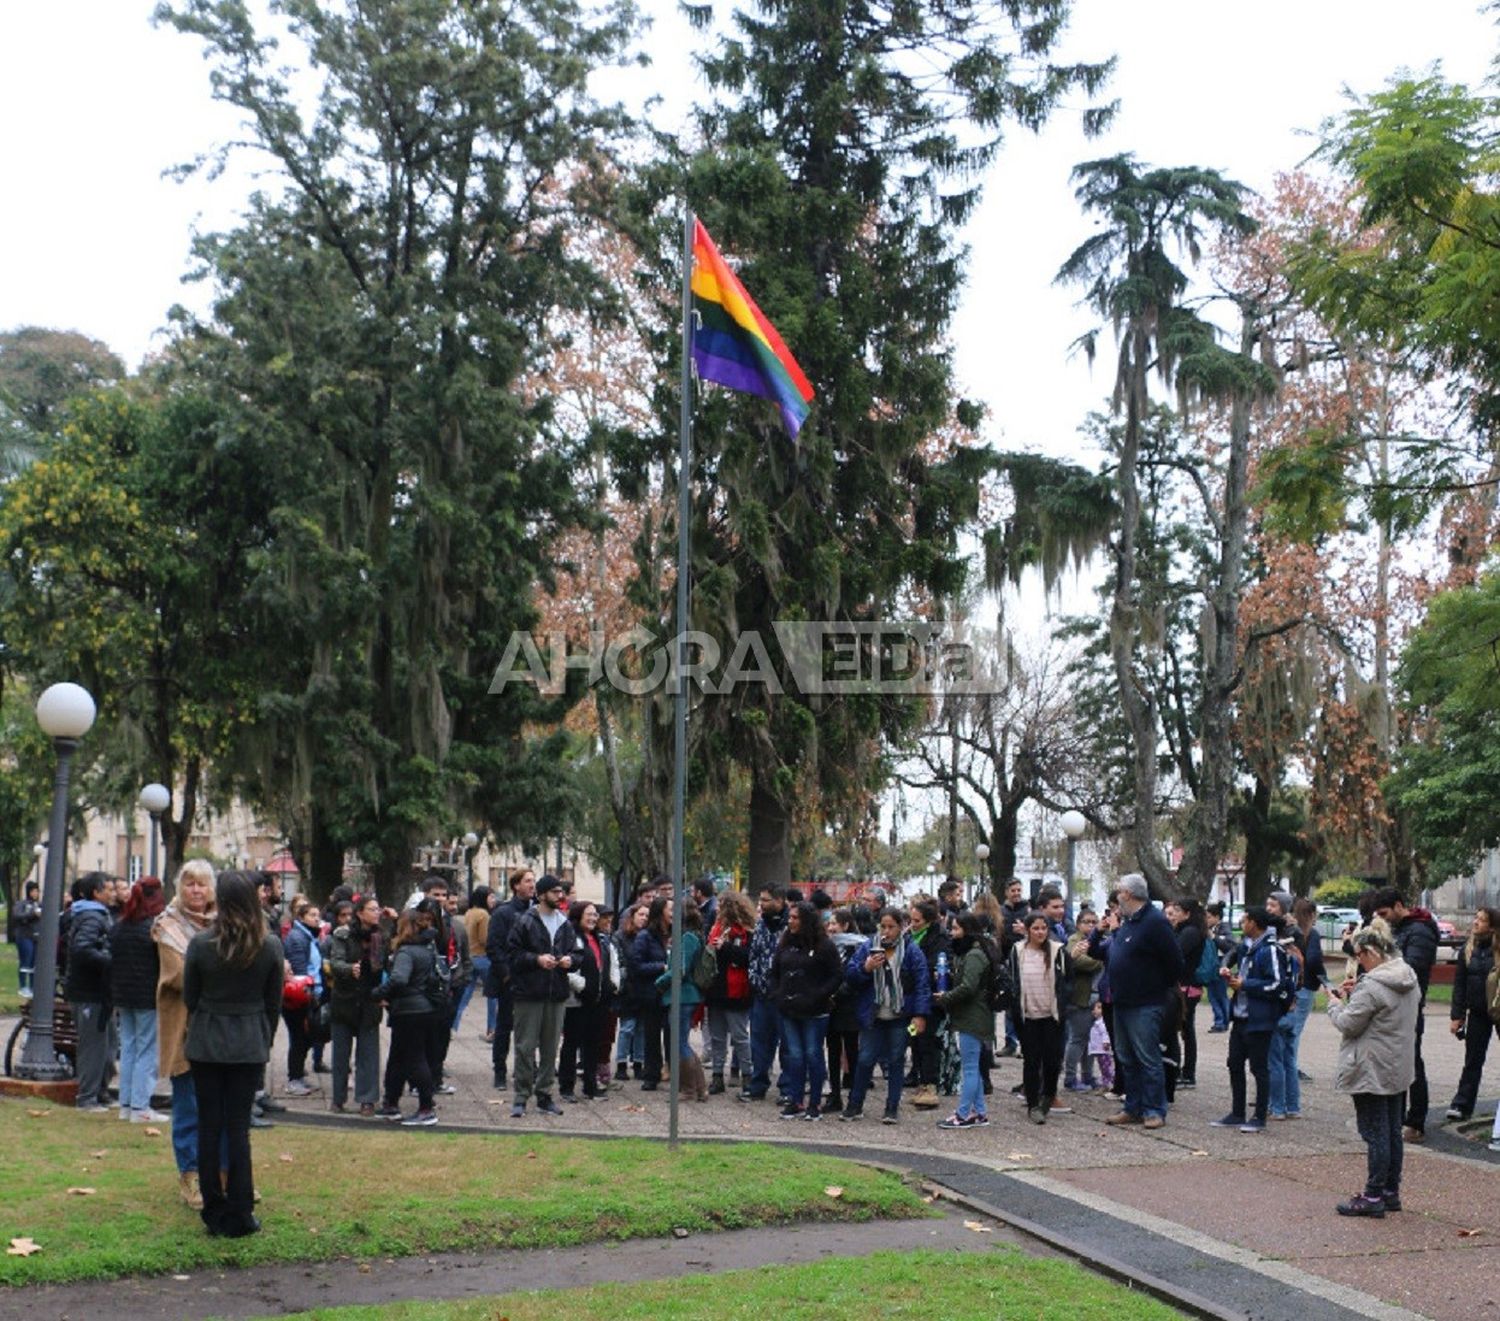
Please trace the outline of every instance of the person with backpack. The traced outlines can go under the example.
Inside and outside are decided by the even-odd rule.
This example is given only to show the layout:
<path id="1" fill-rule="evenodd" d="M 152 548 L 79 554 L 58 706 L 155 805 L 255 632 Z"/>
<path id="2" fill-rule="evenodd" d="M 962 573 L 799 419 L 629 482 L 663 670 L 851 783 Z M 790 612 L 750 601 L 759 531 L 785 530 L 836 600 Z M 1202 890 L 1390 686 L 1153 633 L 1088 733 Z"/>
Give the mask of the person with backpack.
<path id="1" fill-rule="evenodd" d="M 1231 992 L 1231 1027 L 1227 1065 L 1230 1074 L 1232 1105 L 1230 1113 L 1212 1123 L 1216 1127 L 1234 1127 L 1247 1134 L 1264 1132 L 1269 1096 L 1268 1059 L 1272 1034 L 1295 995 L 1295 986 L 1286 957 L 1276 940 L 1271 918 L 1265 907 L 1255 906 L 1245 909 L 1241 921 L 1243 940 L 1221 974 Z M 1254 1113 L 1247 1116 L 1245 1071 L 1247 1063 L 1255 1082 Z"/>
<path id="2" fill-rule="evenodd" d="M 1056 938 L 1053 922 L 1045 912 L 1031 913 L 1025 921 L 1026 940 L 1013 945 L 1009 957 L 1009 983 L 1020 1012 L 1020 1036 L 1023 1060 L 1023 1086 L 1028 1116 L 1034 1124 L 1045 1124 L 1049 1111 L 1065 1112 L 1069 1107 L 1056 1105 L 1056 1094 L 1064 1056 L 1064 1016 L 1069 997 L 1072 968 L 1064 943 Z"/>
<path id="3" fill-rule="evenodd" d="M 451 1014 L 447 987 L 439 973 L 436 947 L 439 913 L 436 901 L 424 898 L 401 913 L 392 945 L 391 963 L 376 995 L 387 1004 L 390 1018 L 391 1038 L 384 1082 L 384 1103 L 377 1113 L 379 1117 L 411 1127 L 436 1125 L 430 1039 L 435 1031 L 446 1031 Z M 404 1119 L 398 1103 L 407 1086 L 415 1086 L 418 1096 L 418 1110 Z"/>
<path id="4" fill-rule="evenodd" d="M 1205 974 L 1218 978 L 1217 950 L 1208 938 L 1205 914 L 1200 901 L 1189 895 L 1171 900 L 1163 910 L 1174 929 L 1182 955 L 1185 980 L 1178 986 L 1181 997 L 1179 1031 L 1182 1045 L 1181 1066 L 1176 1085 L 1179 1089 L 1196 1087 L 1197 1046 L 1195 1020 L 1198 1004 L 1204 994 Z"/>
<path id="5" fill-rule="evenodd" d="M 785 930 L 772 961 L 770 972 L 770 993 L 781 1019 L 786 1053 L 786 1077 L 781 1119 L 816 1121 L 822 1117 L 823 1086 L 826 1080 L 825 1040 L 833 1000 L 845 971 L 814 905 L 804 901 L 791 906 Z"/>
<path id="6" fill-rule="evenodd" d="M 1465 1042 L 1465 1058 L 1458 1085 L 1446 1116 L 1449 1121 L 1464 1121 L 1472 1115 L 1487 1054 L 1490 1036 L 1497 1026 L 1491 1017 L 1490 992 L 1492 975 L 1500 962 L 1500 910 L 1482 907 L 1476 910 L 1470 934 L 1460 950 L 1454 979 L 1450 1012 L 1450 1032 Z"/>
<path id="7" fill-rule="evenodd" d="M 704 985 L 711 985 L 717 972 L 716 957 L 703 939 L 702 916 L 689 895 L 684 900 L 682 919 L 682 974 L 680 997 L 674 1005 L 671 986 L 670 939 L 673 916 L 669 903 L 667 922 L 667 965 L 657 977 L 657 990 L 665 1010 L 664 1023 L 671 1024 L 670 1014 L 677 1013 L 679 1025 L 679 1094 L 701 1102 L 707 1101 L 708 1087 L 700 1058 L 691 1046 L 690 1033 L 693 1016 L 702 1002 Z"/>
<path id="8" fill-rule="evenodd" d="M 944 1009 L 958 1038 L 961 1067 L 959 1097 L 954 1113 L 937 1124 L 942 1129 L 962 1129 L 987 1126 L 989 1122 L 980 1073 L 981 1048 L 987 1040 L 993 1046 L 995 1013 L 987 992 L 991 982 L 991 958 L 983 942 L 983 918 L 967 911 L 954 920 L 952 949 L 957 961 L 950 989 L 933 993 L 934 1006 Z M 1025 1019 L 1021 1023 L 1023 1050 L 1026 1054 Z M 1046 918 L 1040 918 L 1040 929 L 1046 938 Z M 1060 1066 L 1061 1051 L 1057 1052 Z"/>
<path id="9" fill-rule="evenodd" d="M 740 891 L 728 890 L 717 900 L 716 918 L 707 936 L 716 958 L 716 976 L 706 995 L 711 1071 L 710 1096 L 726 1092 L 725 1063 L 733 1064 L 732 1076 L 746 1082 L 750 1075 L 751 1058 L 749 1021 L 752 993 L 749 978 L 750 941 L 755 924 L 754 910 Z"/>
<path id="10" fill-rule="evenodd" d="M 910 1029 L 920 1034 L 931 1011 L 931 988 L 929 970 L 920 947 L 903 928 L 903 915 L 898 909 L 887 907 L 878 914 L 876 932 L 856 949 L 845 966 L 845 982 L 854 991 L 856 1016 L 860 1030 L 858 1055 L 854 1064 L 847 1101 L 839 1119 L 852 1122 L 863 1118 L 863 1105 L 877 1062 L 884 1068 L 887 1086 L 883 1123 L 898 1123 L 906 1043 Z"/>
<path id="11" fill-rule="evenodd" d="M 539 1113 L 557 1116 L 564 1113 L 551 1095 L 556 1076 L 565 1003 L 570 995 L 568 973 L 573 970 L 577 954 L 575 930 L 560 906 L 565 884 L 550 873 L 536 882 L 536 905 L 521 916 L 510 930 L 507 956 L 514 1002 L 515 1040 L 512 1119 L 522 1118 L 534 1092 Z"/>

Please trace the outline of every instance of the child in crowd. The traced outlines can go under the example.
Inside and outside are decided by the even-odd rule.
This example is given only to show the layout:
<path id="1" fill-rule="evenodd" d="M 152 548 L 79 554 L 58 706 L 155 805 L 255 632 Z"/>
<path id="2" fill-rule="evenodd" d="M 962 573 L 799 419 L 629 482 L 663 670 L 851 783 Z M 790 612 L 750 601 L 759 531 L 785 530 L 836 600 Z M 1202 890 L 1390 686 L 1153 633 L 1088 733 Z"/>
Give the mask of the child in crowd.
<path id="1" fill-rule="evenodd" d="M 1103 1018 L 1102 1006 L 1096 1003 L 1093 1010 L 1094 1020 L 1089 1034 L 1088 1060 L 1098 1077 L 1101 1090 L 1108 1090 L 1114 1085 L 1114 1064 L 1112 1046 Z"/>

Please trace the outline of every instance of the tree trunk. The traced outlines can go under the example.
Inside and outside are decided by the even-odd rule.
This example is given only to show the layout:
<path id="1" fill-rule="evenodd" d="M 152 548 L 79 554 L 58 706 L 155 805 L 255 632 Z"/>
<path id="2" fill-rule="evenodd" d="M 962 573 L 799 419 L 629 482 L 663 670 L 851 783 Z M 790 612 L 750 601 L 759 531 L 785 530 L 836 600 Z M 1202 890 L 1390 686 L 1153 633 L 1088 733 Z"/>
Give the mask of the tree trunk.
<path id="1" fill-rule="evenodd" d="M 1140 502 L 1137 472 L 1141 434 L 1148 402 L 1149 339 L 1144 325 L 1132 330 L 1131 380 L 1127 394 L 1127 413 L 1117 478 L 1120 506 L 1120 527 L 1110 619 L 1109 642 L 1121 707 L 1131 734 L 1134 796 L 1133 838 L 1138 865 L 1154 892 L 1164 888 L 1168 877 L 1157 848 L 1155 827 L 1158 724 L 1154 697 L 1136 679 L 1134 659 L 1139 633 L 1139 609 L 1135 585 Z"/>
<path id="2" fill-rule="evenodd" d="M 997 897 L 1003 901 L 1006 888 L 1015 875 L 1020 808 L 1025 800 L 1013 801 L 1007 798 L 1001 800 L 1000 810 L 994 821 L 989 842 L 991 850 L 988 862 L 991 889 Z"/>
<path id="3" fill-rule="evenodd" d="M 1207 640 L 1199 735 L 1199 787 L 1185 831 L 1185 846 L 1177 880 L 1179 892 L 1202 899 L 1208 895 L 1224 849 L 1234 784 L 1233 696 L 1238 680 L 1239 647 L 1238 626 L 1248 514 L 1248 482 L 1251 403 L 1247 388 L 1237 391 L 1231 406 L 1229 453 L 1220 516 L 1220 550 L 1216 578 L 1208 595 L 1212 637 Z M 1240 355 L 1248 365 L 1257 335 L 1251 312 L 1245 311 Z"/>
<path id="4" fill-rule="evenodd" d="M 768 885 L 787 886 L 791 880 L 790 843 L 790 815 L 779 797 L 756 774 L 753 780 L 750 799 L 748 892 L 753 896 Z"/>
<path id="5" fill-rule="evenodd" d="M 308 897 L 320 903 L 325 902 L 329 893 L 343 882 L 344 848 L 331 836 L 322 813 L 315 805 L 311 812 L 312 827 L 307 860 L 304 866 L 303 877 L 304 889 Z M 388 903 L 392 897 L 386 894 L 385 899 Z"/>
<path id="6" fill-rule="evenodd" d="M 1245 904 L 1261 904 L 1270 892 L 1274 848 L 1269 827 L 1269 819 L 1272 795 L 1271 786 L 1257 776 L 1252 792 L 1246 798 L 1243 820 L 1246 842 L 1244 880 Z"/>

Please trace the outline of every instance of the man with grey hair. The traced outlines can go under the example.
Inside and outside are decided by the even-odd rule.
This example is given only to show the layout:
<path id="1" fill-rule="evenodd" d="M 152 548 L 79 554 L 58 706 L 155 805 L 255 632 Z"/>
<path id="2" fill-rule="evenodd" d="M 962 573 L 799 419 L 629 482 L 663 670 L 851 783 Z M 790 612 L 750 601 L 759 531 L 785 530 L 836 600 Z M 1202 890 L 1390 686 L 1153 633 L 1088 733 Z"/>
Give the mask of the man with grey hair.
<path id="1" fill-rule="evenodd" d="M 1182 979 L 1184 970 L 1180 948 L 1170 922 L 1150 902 L 1148 885 L 1141 874 L 1122 875 L 1115 889 L 1119 912 L 1107 914 L 1090 938 L 1089 953 L 1105 962 L 1113 1002 L 1114 1046 L 1124 1077 L 1124 1110 L 1105 1121 L 1113 1125 L 1140 1124 L 1153 1130 L 1164 1125 L 1167 1105 L 1161 1038 L 1166 999 Z"/>

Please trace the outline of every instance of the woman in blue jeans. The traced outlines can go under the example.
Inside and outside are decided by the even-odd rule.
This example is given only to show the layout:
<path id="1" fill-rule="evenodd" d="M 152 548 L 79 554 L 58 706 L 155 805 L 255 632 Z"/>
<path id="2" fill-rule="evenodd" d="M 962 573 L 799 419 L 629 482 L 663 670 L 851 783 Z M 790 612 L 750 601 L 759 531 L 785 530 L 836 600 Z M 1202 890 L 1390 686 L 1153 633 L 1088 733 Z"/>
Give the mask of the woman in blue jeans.
<path id="1" fill-rule="evenodd" d="M 986 996 L 990 959 L 984 944 L 983 919 L 971 912 L 964 912 L 953 919 L 954 951 L 957 959 L 952 990 L 934 995 L 934 1003 L 948 1012 L 949 1021 L 958 1035 L 962 1070 L 958 1102 L 955 1113 L 937 1124 L 945 1130 L 987 1126 L 989 1122 L 980 1073 L 981 1052 L 985 1045 L 993 1046 L 995 1015 Z M 1061 1023 L 1057 1023 L 1056 1064 L 1061 1065 Z M 1039 923 L 1042 940 L 1046 940 L 1046 927 Z M 1049 1084 L 1055 1089 L 1056 1073 Z M 1023 1048 L 1026 1039 L 1023 1017 Z"/>
<path id="2" fill-rule="evenodd" d="M 1320 936 L 1314 925 L 1317 913 L 1316 905 L 1309 899 L 1298 897 L 1291 906 L 1291 923 L 1283 928 L 1292 935 L 1297 951 L 1293 969 L 1298 981 L 1296 1004 L 1282 1018 L 1272 1036 L 1269 1060 L 1269 1117 L 1274 1121 L 1300 1118 L 1299 1048 L 1301 1036 L 1313 1005 L 1314 994 L 1326 976 Z"/>
<path id="3" fill-rule="evenodd" d="M 786 1057 L 782 1119 L 821 1119 L 821 1101 L 826 1080 L 825 1040 L 832 1003 L 843 976 L 843 966 L 813 904 L 804 901 L 790 908 L 785 930 L 772 961 L 770 976 L 770 996 L 781 1016 L 782 1039 Z"/>
<path id="4" fill-rule="evenodd" d="M 203 1203 L 198 1185 L 198 1111 L 194 1084 L 184 1051 L 188 1025 L 188 1014 L 182 998 L 185 953 L 190 940 L 215 920 L 214 871 L 208 862 L 198 858 L 185 864 L 177 876 L 175 896 L 153 923 L 151 934 L 157 946 L 160 969 L 156 989 L 158 1077 L 170 1079 L 172 1096 L 171 1119 L 172 1144 L 178 1172 L 180 1197 L 190 1208 L 201 1211 Z M 221 1151 L 221 1163 L 227 1166 L 227 1140 Z"/>
<path id="5" fill-rule="evenodd" d="M 903 1083 L 903 1059 L 909 1030 L 923 1031 L 931 1008 L 929 967 L 919 947 L 903 929 L 901 911 L 888 907 L 879 914 L 877 932 L 850 956 L 844 978 L 856 996 L 856 1013 L 860 1026 L 858 1058 L 854 1066 L 847 1104 L 839 1117 L 846 1121 L 860 1120 L 877 1061 L 884 1065 L 887 1088 L 883 1122 L 897 1124 Z"/>
<path id="6" fill-rule="evenodd" d="M 37 942 L 42 912 L 39 887 L 35 881 L 28 881 L 24 888 L 24 897 L 17 903 L 14 915 L 14 928 L 18 959 L 18 995 L 24 1000 L 32 997 Z"/>

